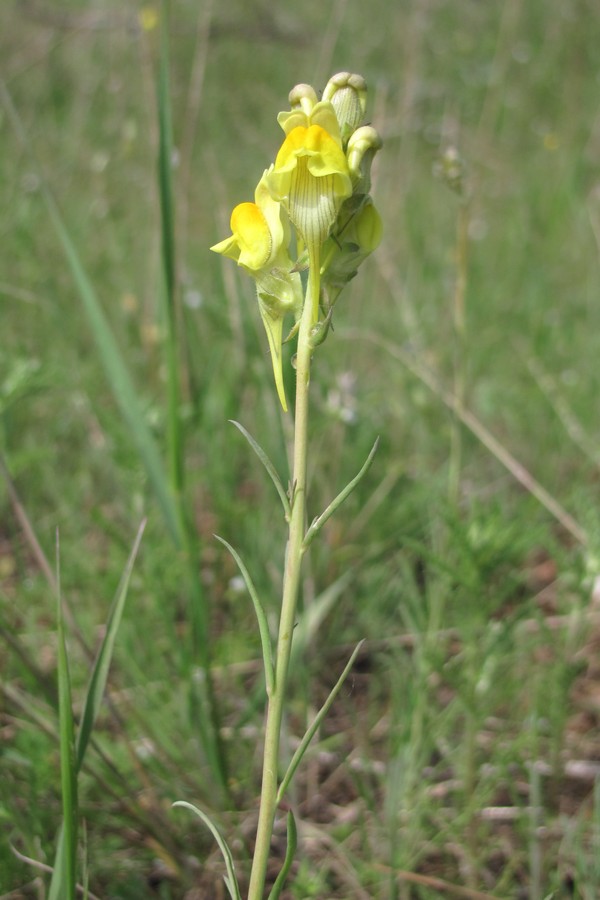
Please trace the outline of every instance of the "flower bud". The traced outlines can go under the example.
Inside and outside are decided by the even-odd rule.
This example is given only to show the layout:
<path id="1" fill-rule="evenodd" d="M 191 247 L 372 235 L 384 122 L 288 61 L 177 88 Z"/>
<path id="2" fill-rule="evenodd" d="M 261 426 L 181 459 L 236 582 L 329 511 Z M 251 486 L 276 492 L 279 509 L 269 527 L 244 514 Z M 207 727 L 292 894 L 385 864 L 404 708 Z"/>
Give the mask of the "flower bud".
<path id="1" fill-rule="evenodd" d="M 322 285 L 326 309 L 331 309 L 343 288 L 355 276 L 360 265 L 378 246 L 381 240 L 383 228 L 380 216 L 370 197 L 363 200 L 362 206 L 355 212 L 349 211 L 349 218 L 344 218 L 345 212 L 343 207 L 338 220 L 339 229 L 328 241 L 323 252 Z"/>
<path id="2" fill-rule="evenodd" d="M 331 102 L 335 110 L 339 122 L 342 139 L 345 145 L 348 141 L 350 136 L 358 127 L 362 121 L 365 113 L 367 93 L 366 83 L 362 76 L 346 72 L 342 72 L 332 76 L 327 84 L 323 93 L 323 100 Z"/>
<path id="3" fill-rule="evenodd" d="M 373 158 L 375 154 L 382 146 L 382 141 L 376 130 L 371 126 L 362 126 L 353 133 L 348 141 L 347 152 L 348 164 L 352 180 L 355 185 L 355 192 L 360 185 L 360 193 L 368 194 L 370 189 L 370 171 Z"/>
<path id="4" fill-rule="evenodd" d="M 381 218 L 375 206 L 369 199 L 355 217 L 354 226 L 354 232 L 356 240 L 360 253 L 366 255 L 374 251 L 379 245 L 381 241 L 383 229 Z"/>
<path id="5" fill-rule="evenodd" d="M 292 109 L 296 109 L 300 108 L 308 116 L 318 101 L 318 97 L 314 89 L 309 84 L 298 84 L 290 91 L 288 99 Z"/>
<path id="6" fill-rule="evenodd" d="M 452 146 L 448 146 L 434 163 L 433 170 L 434 175 L 442 180 L 454 191 L 459 195 L 464 196 L 466 191 L 466 165 L 464 160 L 460 155 L 456 147 Z"/>

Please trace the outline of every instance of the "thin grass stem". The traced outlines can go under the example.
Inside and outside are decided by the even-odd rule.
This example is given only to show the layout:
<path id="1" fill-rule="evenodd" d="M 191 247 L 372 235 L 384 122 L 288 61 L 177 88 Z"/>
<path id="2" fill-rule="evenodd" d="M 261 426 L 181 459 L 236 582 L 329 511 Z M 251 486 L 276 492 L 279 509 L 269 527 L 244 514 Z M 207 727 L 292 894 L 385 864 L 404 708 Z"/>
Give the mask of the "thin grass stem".
<path id="1" fill-rule="evenodd" d="M 163 279 L 163 311 L 166 329 L 165 350 L 168 378 L 167 407 L 167 426 L 170 488 L 177 514 L 178 526 L 186 562 L 190 588 L 191 652 L 192 671 L 197 663 L 200 668 L 200 677 L 190 685 L 190 695 L 193 717 L 197 723 L 202 744 L 212 771 L 224 795 L 229 794 L 225 752 L 220 739 L 220 722 L 210 669 L 209 613 L 207 600 L 199 578 L 198 541 L 185 499 L 185 442 L 181 414 L 181 356 L 179 344 L 179 323 L 176 257 L 176 238 L 172 168 L 173 149 L 170 92 L 169 21 L 169 0 L 163 0 L 159 67 L 157 85 L 158 128 L 159 134 L 158 163 L 158 180 L 161 216 L 161 248 Z"/>

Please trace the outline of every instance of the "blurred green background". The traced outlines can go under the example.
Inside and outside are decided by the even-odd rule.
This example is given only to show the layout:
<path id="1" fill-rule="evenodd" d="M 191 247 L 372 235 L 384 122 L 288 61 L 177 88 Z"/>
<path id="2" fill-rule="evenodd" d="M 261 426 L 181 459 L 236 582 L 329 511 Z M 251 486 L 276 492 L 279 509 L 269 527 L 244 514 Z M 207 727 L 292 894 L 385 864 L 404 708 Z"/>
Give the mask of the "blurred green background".
<path id="1" fill-rule="evenodd" d="M 84 641 L 70 639 L 75 697 L 84 689 L 89 665 L 83 645 L 94 648 L 141 517 L 149 519 L 115 653 L 110 691 L 113 710 L 101 720 L 80 791 L 92 892 L 103 898 L 221 898 L 221 865 L 208 836 L 169 805 L 182 798 L 211 809 L 231 841 L 243 883 L 255 825 L 262 709 L 257 629 L 233 562 L 212 536 L 218 532 L 242 552 L 275 623 L 285 534 L 274 494 L 257 460 L 228 419 L 237 419 L 257 437 L 285 476 L 290 424 L 278 405 L 251 282 L 207 248 L 227 235 L 230 209 L 249 198 L 282 141 L 276 118 L 296 82 L 321 88 L 337 70 L 359 71 L 370 85 L 368 117 L 385 139 L 374 168 L 373 196 L 384 221 L 384 241 L 338 302 L 333 333 L 315 359 L 313 397 L 310 515 L 317 514 L 358 470 L 378 434 L 382 444 L 366 480 L 328 526 L 308 565 L 301 618 L 307 633 L 304 654 L 295 667 L 288 727 L 290 749 L 357 640 L 368 638 L 361 663 L 313 748 L 292 797 L 301 825 L 301 850 L 286 898 L 420 898 L 461 895 L 455 885 L 499 897 L 597 897 L 600 890 L 600 672 L 594 653 L 600 636 L 592 588 L 598 575 L 600 138 L 600 15 L 593 0 L 336 2 L 172 2 L 170 20 L 181 367 L 188 501 L 201 543 L 201 580 L 210 604 L 215 676 L 231 775 L 232 809 L 216 797 L 190 712 L 185 670 L 190 631 L 186 582 L 140 460 L 101 364 L 95 339 L 42 195 L 49 186 L 126 361 L 149 427 L 165 454 L 166 382 L 162 319 L 155 85 L 158 49 L 158 6 L 111 2 L 5 0 L 0 6 L 0 451 L 11 481 L 0 482 L 1 780 L 0 897 L 44 897 L 45 876 L 16 854 L 51 865 L 60 809 L 55 703 L 56 631 L 54 599 L 22 521 L 25 514 L 50 561 L 59 529 L 62 587 Z M 457 392 L 472 417 L 463 428 L 444 400 Z M 445 161 L 460 159 L 460 191 L 443 178 Z M 540 504 L 533 479 L 549 493 Z"/>

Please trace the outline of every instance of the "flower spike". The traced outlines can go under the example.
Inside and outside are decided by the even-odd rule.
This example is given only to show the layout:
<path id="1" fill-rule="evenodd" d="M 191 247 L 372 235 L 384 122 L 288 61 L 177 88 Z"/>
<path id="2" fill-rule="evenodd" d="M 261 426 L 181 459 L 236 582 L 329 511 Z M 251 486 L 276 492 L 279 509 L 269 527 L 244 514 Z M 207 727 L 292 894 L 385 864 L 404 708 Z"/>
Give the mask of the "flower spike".
<path id="1" fill-rule="evenodd" d="M 313 86 L 297 84 L 289 94 L 290 109 L 277 115 L 285 136 L 273 164 L 264 173 L 256 189 L 254 202 L 244 202 L 235 207 L 231 216 L 231 235 L 210 249 L 233 259 L 255 279 L 259 310 L 268 340 L 277 392 L 283 409 L 287 410 L 282 365 L 283 321 L 289 313 L 295 322 L 288 339 L 295 337 L 305 304 L 310 306 L 313 350 L 323 342 L 329 330 L 334 304 L 341 290 L 356 273 L 358 267 L 377 245 L 381 237 L 381 220 L 369 196 L 371 162 L 382 142 L 374 128 L 361 125 L 366 110 L 366 83 L 360 75 L 342 72 L 330 78 L 320 101 Z"/>

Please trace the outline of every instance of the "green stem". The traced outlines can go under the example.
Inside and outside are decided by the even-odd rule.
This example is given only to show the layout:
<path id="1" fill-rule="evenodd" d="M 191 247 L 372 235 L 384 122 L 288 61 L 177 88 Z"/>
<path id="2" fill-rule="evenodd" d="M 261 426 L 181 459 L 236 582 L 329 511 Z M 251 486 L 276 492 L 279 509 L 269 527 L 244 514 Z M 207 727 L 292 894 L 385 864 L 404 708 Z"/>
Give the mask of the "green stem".
<path id="1" fill-rule="evenodd" d="M 307 445 L 311 351 L 311 336 L 314 304 L 318 304 L 320 285 L 319 267 L 310 265 L 309 280 L 299 331 L 296 365 L 296 390 L 292 502 L 283 586 L 283 593 L 276 654 L 274 687 L 268 700 L 259 819 L 248 896 L 248 900 L 262 900 L 277 802 L 279 753 L 281 730 L 300 578 L 306 515 L 306 503 Z"/>
<path id="2" fill-rule="evenodd" d="M 457 414 L 454 418 L 452 426 L 449 471 L 449 499 L 456 504 L 459 500 L 462 459 L 462 428 L 459 414 L 464 410 L 466 389 L 466 365 L 465 361 L 466 345 L 466 316 L 465 305 L 468 271 L 468 242 L 469 210 L 468 201 L 463 199 L 458 213 L 456 237 L 456 277 L 453 304 L 453 313 L 455 337 L 454 356 L 454 391 L 457 407 Z"/>
<path id="3" fill-rule="evenodd" d="M 183 450 L 180 414 L 180 380 L 178 342 L 175 227 L 175 218 L 172 176 L 172 127 L 170 98 L 169 19 L 169 0 L 162 0 L 162 21 L 159 66 L 157 85 L 157 101 L 159 132 L 158 163 L 158 177 L 161 230 L 161 255 L 163 279 L 163 303 L 166 328 L 166 339 L 165 343 L 168 377 L 168 439 L 170 486 L 178 509 L 181 544 L 185 528 L 183 509 L 184 477 Z"/>

